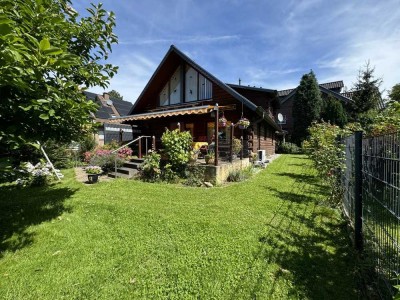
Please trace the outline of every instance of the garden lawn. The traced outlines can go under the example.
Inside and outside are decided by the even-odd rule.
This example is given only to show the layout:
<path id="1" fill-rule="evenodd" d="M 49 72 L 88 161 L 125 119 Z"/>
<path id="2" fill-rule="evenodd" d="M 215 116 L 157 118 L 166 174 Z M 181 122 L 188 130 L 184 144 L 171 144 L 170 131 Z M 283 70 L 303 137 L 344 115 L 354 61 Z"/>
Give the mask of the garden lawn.
<path id="1" fill-rule="evenodd" d="M 0 189 L 0 299 L 193 299 L 358 299 L 355 284 L 355 262 L 343 220 L 336 211 L 319 204 L 326 196 L 326 188 L 321 184 L 307 157 L 299 155 L 283 155 L 248 181 L 210 189 L 127 181 L 122 179 L 90 185 L 86 185 L 76 182 L 72 170 L 65 171 L 66 179 L 48 189 L 34 188 L 18 190 L 3 185 Z"/>

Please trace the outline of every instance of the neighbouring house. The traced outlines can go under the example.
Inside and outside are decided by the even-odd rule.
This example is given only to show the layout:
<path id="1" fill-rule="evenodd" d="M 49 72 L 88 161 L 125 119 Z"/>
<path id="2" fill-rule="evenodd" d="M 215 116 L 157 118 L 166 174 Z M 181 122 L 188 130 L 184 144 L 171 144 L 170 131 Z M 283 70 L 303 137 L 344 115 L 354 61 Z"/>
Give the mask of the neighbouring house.
<path id="1" fill-rule="evenodd" d="M 127 116 L 117 116 L 107 121 L 112 124 L 129 124 L 136 127 L 141 133 L 137 135 L 154 136 L 157 146 L 161 146 L 160 139 L 166 128 L 172 130 L 177 128 L 191 132 L 194 142 L 211 144 L 217 135 L 222 157 L 225 150 L 223 147 L 231 142 L 232 137 L 243 138 L 244 156 L 248 156 L 252 152 L 259 150 L 265 150 L 268 155 L 275 154 L 276 132 L 280 132 L 280 127 L 276 122 L 276 112 L 279 106 L 278 94 L 276 90 L 249 87 L 224 83 L 204 69 L 177 48 L 172 45 L 133 106 Z M 249 119 L 251 125 L 246 129 L 241 129 L 236 125 L 242 117 Z M 227 121 L 225 128 L 218 121 L 223 115 Z"/>
<path id="2" fill-rule="evenodd" d="M 277 121 L 283 130 L 286 134 L 289 141 L 293 130 L 293 121 L 292 112 L 294 97 L 298 88 L 294 88 L 290 89 L 278 91 L 278 95 L 280 100 L 280 107 L 277 111 L 277 113 L 281 113 L 283 117 L 283 121 Z M 319 87 L 321 94 L 323 100 L 327 98 L 329 95 L 339 100 L 342 104 L 345 109 L 351 100 L 351 92 L 341 92 L 344 86 L 343 81 L 334 81 L 336 82 L 331 82 L 319 84 Z"/>
<path id="3" fill-rule="evenodd" d="M 84 93 L 88 99 L 98 104 L 99 108 L 93 116 L 94 120 L 95 121 L 100 124 L 98 131 L 95 135 L 96 142 L 101 146 L 112 141 L 123 142 L 132 140 L 135 129 L 130 125 L 110 123 L 110 119 L 125 116 L 129 113 L 133 105 L 131 102 L 126 101 L 110 97 L 108 93 L 104 93 L 100 95 L 90 92 L 85 91 Z"/>

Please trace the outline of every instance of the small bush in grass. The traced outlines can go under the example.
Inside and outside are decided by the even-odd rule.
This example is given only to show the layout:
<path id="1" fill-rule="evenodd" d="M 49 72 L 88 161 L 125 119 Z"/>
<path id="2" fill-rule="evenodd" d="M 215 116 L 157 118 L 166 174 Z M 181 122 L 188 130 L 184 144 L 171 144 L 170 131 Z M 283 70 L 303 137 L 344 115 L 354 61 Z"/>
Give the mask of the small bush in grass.
<path id="1" fill-rule="evenodd" d="M 161 176 L 161 172 L 160 165 L 161 155 L 153 151 L 150 151 L 149 154 L 144 157 L 144 159 L 140 172 L 140 178 L 145 181 L 151 182 L 155 182 L 159 181 Z"/>
<path id="2" fill-rule="evenodd" d="M 178 183 L 180 179 L 177 173 L 172 170 L 172 168 L 171 164 L 166 164 L 162 170 L 161 173 L 161 179 L 169 183 Z"/>
<path id="3" fill-rule="evenodd" d="M 297 154 L 302 153 L 302 149 L 295 144 L 294 143 L 286 142 L 285 143 L 281 142 L 278 146 L 277 152 L 287 154 Z"/>
<path id="4" fill-rule="evenodd" d="M 251 177 L 253 172 L 253 168 L 250 166 L 251 167 L 243 168 L 245 169 L 234 170 L 230 172 L 227 178 L 227 181 L 232 182 L 240 182 L 245 180 Z"/>
<path id="5" fill-rule="evenodd" d="M 176 172 L 182 172 L 189 160 L 192 140 L 193 140 L 191 135 L 189 131 L 181 132 L 178 129 L 171 131 L 167 129 L 163 134 L 161 138 L 162 143 L 172 168 Z"/>
<path id="6" fill-rule="evenodd" d="M 191 186 L 198 186 L 196 187 L 202 186 L 204 179 L 204 168 L 200 166 L 194 165 L 190 165 L 186 168 L 185 173 L 186 179 L 183 183 L 184 185 Z"/>

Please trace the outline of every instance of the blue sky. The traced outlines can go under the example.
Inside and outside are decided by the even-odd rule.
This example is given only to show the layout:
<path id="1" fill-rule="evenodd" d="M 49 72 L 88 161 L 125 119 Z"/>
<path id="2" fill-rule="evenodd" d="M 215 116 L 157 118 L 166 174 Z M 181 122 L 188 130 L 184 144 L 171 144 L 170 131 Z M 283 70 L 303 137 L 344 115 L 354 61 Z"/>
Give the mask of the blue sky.
<path id="1" fill-rule="evenodd" d="M 118 0 L 103 0 L 104 8 L 116 12 L 117 27 L 115 31 L 119 38 L 119 44 L 114 46 L 109 62 L 119 66 L 119 72 L 111 81 L 109 90 L 114 89 L 120 92 L 126 100 L 134 103 L 172 43 L 208 71 L 224 82 L 236 84 L 241 77 L 242 84 L 279 90 L 297 86 L 302 75 L 313 69 L 320 83 L 339 80 L 343 80 L 346 87 L 350 89 L 356 80 L 359 69 L 369 60 L 375 68 L 375 75 L 383 78 L 382 89 L 389 89 L 395 84 L 400 82 L 400 0 L 373 1 L 365 0 L 312 0 L 302 1 L 220 0 L 216 1 L 166 0 L 160 1 L 150 0 L 138 1 Z M 82 14 L 89 5 L 86 1 L 73 1 L 73 7 Z M 91 87 L 91 91 L 101 93 L 103 89 Z"/>

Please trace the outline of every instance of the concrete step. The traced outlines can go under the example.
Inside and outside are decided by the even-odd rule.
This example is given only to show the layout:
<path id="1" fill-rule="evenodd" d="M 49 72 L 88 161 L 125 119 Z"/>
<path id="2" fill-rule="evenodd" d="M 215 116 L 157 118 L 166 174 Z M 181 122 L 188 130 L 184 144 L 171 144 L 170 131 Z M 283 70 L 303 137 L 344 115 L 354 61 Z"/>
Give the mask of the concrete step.
<path id="1" fill-rule="evenodd" d="M 136 169 L 131 168 L 127 167 L 119 167 L 121 168 L 117 168 L 117 173 L 121 173 L 126 174 L 133 175 L 139 171 Z"/>
<path id="2" fill-rule="evenodd" d="M 113 172 L 109 172 L 108 175 L 108 177 L 115 178 L 121 178 L 130 179 L 134 176 L 133 175 L 122 173 L 116 172 L 118 173 Z"/>
<path id="3" fill-rule="evenodd" d="M 133 158 L 129 161 L 133 163 L 138 163 L 139 164 L 143 163 L 144 159 L 142 158 Z"/>
<path id="4" fill-rule="evenodd" d="M 123 165 L 123 167 L 134 169 L 138 169 L 141 165 L 141 163 L 137 162 L 125 162 Z"/>

